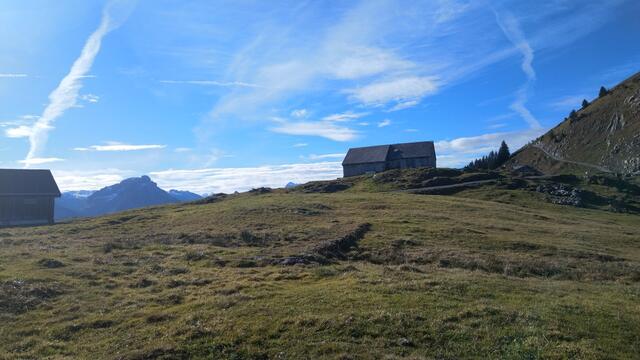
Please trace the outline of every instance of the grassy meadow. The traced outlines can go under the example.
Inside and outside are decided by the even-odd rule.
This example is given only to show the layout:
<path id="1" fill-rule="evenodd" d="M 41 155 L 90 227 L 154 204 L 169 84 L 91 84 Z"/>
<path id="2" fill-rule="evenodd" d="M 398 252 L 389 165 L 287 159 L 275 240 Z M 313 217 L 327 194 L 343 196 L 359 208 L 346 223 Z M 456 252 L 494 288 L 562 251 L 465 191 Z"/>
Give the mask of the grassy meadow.
<path id="1" fill-rule="evenodd" d="M 280 190 L 233 195 L 216 201 L 149 208 L 44 227 L 0 229 L 0 356 L 8 359 L 63 358 L 119 359 L 289 359 L 312 358 L 345 359 L 432 359 L 483 358 L 509 359 L 566 358 L 592 359 L 637 357 L 640 352 L 640 215 L 549 204 L 537 194 L 524 190 L 469 189 L 452 196 L 419 195 L 399 192 L 378 192 L 373 184 L 365 181 L 345 191 L 327 194 Z"/>

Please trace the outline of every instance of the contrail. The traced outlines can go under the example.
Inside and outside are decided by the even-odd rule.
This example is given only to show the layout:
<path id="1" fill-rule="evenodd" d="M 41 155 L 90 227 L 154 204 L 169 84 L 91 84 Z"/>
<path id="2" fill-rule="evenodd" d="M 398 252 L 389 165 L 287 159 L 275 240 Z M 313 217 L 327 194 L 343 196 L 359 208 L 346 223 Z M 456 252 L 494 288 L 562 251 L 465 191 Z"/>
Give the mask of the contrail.
<path id="1" fill-rule="evenodd" d="M 528 109 L 525 105 L 528 99 L 528 92 L 529 88 L 536 78 L 536 74 L 532 65 L 534 58 L 534 52 L 529 43 L 526 39 L 517 19 L 512 14 L 507 12 L 502 15 L 495 11 L 496 21 L 505 35 L 514 46 L 522 53 L 523 57 L 521 68 L 527 77 L 527 81 L 518 91 L 516 99 L 510 106 L 515 111 L 529 124 L 531 128 L 538 129 L 543 128 L 539 122 Z"/>
<path id="2" fill-rule="evenodd" d="M 116 0 L 110 1 L 104 9 L 100 24 L 96 30 L 90 35 L 83 48 L 80 55 L 73 64 L 69 72 L 62 80 L 57 87 L 49 96 L 49 103 L 38 120 L 32 127 L 29 135 L 30 149 L 24 161 L 25 167 L 38 163 L 38 158 L 42 154 L 48 138 L 48 134 L 54 122 L 67 110 L 76 104 L 79 92 L 82 86 L 82 79 L 86 77 L 92 66 L 95 58 L 99 52 L 104 36 L 121 24 L 133 8 L 133 2 Z M 117 17 L 112 16 L 114 11 L 118 12 Z"/>

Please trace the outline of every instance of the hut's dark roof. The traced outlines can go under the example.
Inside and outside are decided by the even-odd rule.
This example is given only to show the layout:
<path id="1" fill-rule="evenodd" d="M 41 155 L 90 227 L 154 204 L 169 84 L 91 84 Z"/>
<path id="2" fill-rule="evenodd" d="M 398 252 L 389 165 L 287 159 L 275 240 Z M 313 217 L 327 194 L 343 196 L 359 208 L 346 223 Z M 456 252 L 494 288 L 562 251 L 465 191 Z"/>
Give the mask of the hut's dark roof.
<path id="1" fill-rule="evenodd" d="M 13 169 L 0 169 L 0 196 L 32 195 L 60 197 L 60 191 L 50 171 L 48 170 L 35 170 Z"/>
<path id="2" fill-rule="evenodd" d="M 405 143 L 392 145 L 388 155 L 388 160 L 395 160 L 411 158 L 428 157 L 433 157 L 435 154 L 435 150 L 434 145 L 432 141 L 427 141 L 423 142 Z"/>
<path id="3" fill-rule="evenodd" d="M 430 157 L 435 157 L 435 149 L 432 141 L 419 142 L 376 146 L 356 148 L 350 148 L 342 164 L 349 165 L 371 163 L 411 158 Z"/>
<path id="4" fill-rule="evenodd" d="M 343 162 L 343 165 L 350 164 L 361 164 L 366 163 L 385 162 L 388 154 L 390 145 L 383 145 L 379 146 L 375 146 L 356 148 L 350 148 Z"/>

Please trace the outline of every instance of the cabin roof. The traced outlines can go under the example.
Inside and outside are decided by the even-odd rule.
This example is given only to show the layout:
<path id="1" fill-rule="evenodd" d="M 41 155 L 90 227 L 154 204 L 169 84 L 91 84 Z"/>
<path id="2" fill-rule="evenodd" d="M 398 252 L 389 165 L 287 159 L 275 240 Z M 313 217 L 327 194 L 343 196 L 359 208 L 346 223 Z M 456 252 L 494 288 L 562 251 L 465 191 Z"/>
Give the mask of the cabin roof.
<path id="1" fill-rule="evenodd" d="M 342 164 L 345 165 L 350 165 L 370 163 L 383 162 L 402 159 L 426 157 L 435 157 L 435 149 L 432 141 L 426 141 L 422 142 L 406 143 L 387 145 L 383 145 L 355 148 L 350 148 Z"/>
<path id="2" fill-rule="evenodd" d="M 390 145 L 382 145 L 378 146 L 374 146 L 355 148 L 350 148 L 343 162 L 343 165 L 352 164 L 360 164 L 367 163 L 384 162 L 386 161 L 389 150 Z"/>
<path id="3" fill-rule="evenodd" d="M 59 197 L 61 193 L 50 171 L 48 170 L 14 169 L 0 169 L 0 196 L 23 196 L 27 195 L 38 196 L 52 196 Z"/>
<path id="4" fill-rule="evenodd" d="M 405 143 L 391 145 L 391 147 L 388 156 L 387 160 L 395 160 L 413 158 L 427 157 L 431 157 L 435 155 L 435 150 L 434 145 L 432 141 L 427 141 L 423 142 Z"/>

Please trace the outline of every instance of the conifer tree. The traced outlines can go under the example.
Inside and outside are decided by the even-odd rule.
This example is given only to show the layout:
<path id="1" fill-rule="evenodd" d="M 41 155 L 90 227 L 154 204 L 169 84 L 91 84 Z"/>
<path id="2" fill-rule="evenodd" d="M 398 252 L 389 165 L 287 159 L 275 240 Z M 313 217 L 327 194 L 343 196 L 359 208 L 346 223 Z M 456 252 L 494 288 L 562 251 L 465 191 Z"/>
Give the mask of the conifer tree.
<path id="1" fill-rule="evenodd" d="M 482 157 L 471 162 L 463 168 L 467 171 L 478 170 L 493 170 L 498 168 L 504 164 L 510 157 L 510 151 L 505 141 L 502 141 L 500 148 L 497 152 L 492 150 L 489 154 Z"/>
<path id="2" fill-rule="evenodd" d="M 509 160 L 511 154 L 508 146 L 505 141 L 502 141 L 502 142 L 497 154 L 497 163 L 498 163 L 497 167 L 498 167 L 502 165 L 508 160 Z"/>
<path id="3" fill-rule="evenodd" d="M 599 91 L 599 97 L 602 97 L 607 95 L 608 94 L 608 90 L 603 86 L 602 85 Z"/>
<path id="4" fill-rule="evenodd" d="M 587 107 L 589 104 L 589 103 L 585 98 L 582 103 L 582 107 L 583 109 Z"/>

